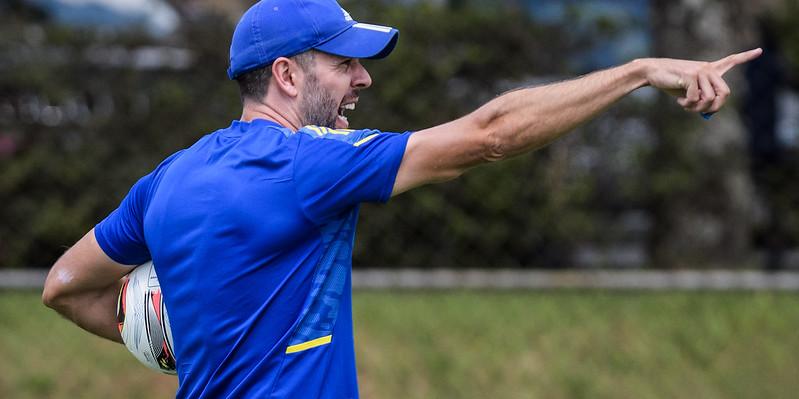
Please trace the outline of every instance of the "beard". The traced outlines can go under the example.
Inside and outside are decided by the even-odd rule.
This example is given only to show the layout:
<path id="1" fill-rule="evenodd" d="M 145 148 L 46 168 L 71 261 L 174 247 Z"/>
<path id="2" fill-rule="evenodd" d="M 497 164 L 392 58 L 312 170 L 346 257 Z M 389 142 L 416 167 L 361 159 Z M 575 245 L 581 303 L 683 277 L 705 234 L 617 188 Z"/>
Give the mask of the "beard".
<path id="1" fill-rule="evenodd" d="M 313 125 L 331 128 L 335 128 L 335 125 L 338 114 L 339 105 L 330 93 L 321 88 L 318 80 L 314 74 L 308 74 L 308 79 L 303 92 L 299 108 L 302 126 Z"/>

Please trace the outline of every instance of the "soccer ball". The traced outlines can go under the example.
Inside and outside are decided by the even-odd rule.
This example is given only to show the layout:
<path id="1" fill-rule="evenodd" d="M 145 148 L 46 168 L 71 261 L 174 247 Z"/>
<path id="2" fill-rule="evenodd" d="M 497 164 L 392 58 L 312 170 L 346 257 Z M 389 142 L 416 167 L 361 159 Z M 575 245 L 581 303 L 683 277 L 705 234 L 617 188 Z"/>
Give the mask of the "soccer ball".
<path id="1" fill-rule="evenodd" d="M 166 307 L 163 301 L 159 282 L 151 261 L 136 267 L 126 278 L 120 290 L 117 309 L 117 318 L 119 330 L 126 347 L 138 360 L 151 369 L 168 374 L 176 375 L 176 362 L 172 345 L 173 341 Z"/>

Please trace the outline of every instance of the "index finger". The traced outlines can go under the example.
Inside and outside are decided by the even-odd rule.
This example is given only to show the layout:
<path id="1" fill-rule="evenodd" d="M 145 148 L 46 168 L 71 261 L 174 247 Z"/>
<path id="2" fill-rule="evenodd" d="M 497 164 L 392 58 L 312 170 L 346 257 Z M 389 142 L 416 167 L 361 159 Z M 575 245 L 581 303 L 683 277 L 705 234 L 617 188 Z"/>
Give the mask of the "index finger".
<path id="1" fill-rule="evenodd" d="M 734 67 L 751 61 L 759 57 L 763 52 L 762 48 L 757 48 L 755 49 L 735 54 L 728 56 L 712 63 L 714 67 L 718 70 L 719 74 L 723 75 L 724 74 Z"/>

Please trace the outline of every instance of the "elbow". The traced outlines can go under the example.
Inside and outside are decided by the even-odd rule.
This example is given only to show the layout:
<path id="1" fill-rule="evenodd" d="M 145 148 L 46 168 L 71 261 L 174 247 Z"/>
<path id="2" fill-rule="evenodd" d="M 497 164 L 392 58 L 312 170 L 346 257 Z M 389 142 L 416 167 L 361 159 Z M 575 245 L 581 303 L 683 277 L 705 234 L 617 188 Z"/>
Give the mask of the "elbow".
<path id="1" fill-rule="evenodd" d="M 482 158 L 484 162 L 496 162 L 508 158 L 508 149 L 510 146 L 507 138 L 496 130 L 489 130 L 483 133 Z"/>
<path id="2" fill-rule="evenodd" d="M 480 150 L 479 158 L 485 163 L 497 162 L 507 158 L 511 145 L 507 130 L 502 127 L 502 123 L 503 119 L 499 113 L 484 109 L 480 109 L 473 115 L 474 131 L 476 131 Z"/>
<path id="3" fill-rule="evenodd" d="M 65 312 L 68 306 L 68 295 L 63 284 L 58 277 L 51 275 L 54 273 L 52 270 L 45 282 L 42 294 L 42 303 L 46 306 L 61 313 Z"/>
<path id="4" fill-rule="evenodd" d="M 69 315 L 74 314 L 74 301 L 72 301 L 70 296 L 56 289 L 45 286 L 42 295 L 42 303 L 47 307 L 53 310 L 63 316 L 69 318 Z"/>
<path id="5" fill-rule="evenodd" d="M 56 310 L 58 310 L 64 307 L 64 296 L 58 293 L 57 289 L 53 288 L 51 284 L 46 283 L 43 290 L 42 295 L 42 303 L 49 308 Z"/>

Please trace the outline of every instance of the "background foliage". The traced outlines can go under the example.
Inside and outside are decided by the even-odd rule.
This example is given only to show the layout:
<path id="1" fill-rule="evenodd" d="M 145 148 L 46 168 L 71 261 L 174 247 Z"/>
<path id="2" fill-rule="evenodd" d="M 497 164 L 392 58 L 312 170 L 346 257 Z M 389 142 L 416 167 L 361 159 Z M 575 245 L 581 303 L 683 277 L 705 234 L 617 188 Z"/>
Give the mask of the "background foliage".
<path id="1" fill-rule="evenodd" d="M 232 24 L 229 18 L 208 11 L 189 14 L 177 34 L 156 38 L 142 31 L 120 31 L 74 28 L 52 23 L 50 15 L 30 2 L 15 0 L 0 7 L 0 204 L 0 267 L 45 267 L 115 207 L 135 180 L 150 171 L 164 157 L 237 118 L 241 111 L 236 86 L 224 76 Z M 460 180 L 403 194 L 386 206 L 364 205 L 355 257 L 356 266 L 447 267 L 481 267 L 658 266 L 673 267 L 681 264 L 652 261 L 659 252 L 652 244 L 672 217 L 657 206 L 674 197 L 693 198 L 718 192 L 715 168 L 725 168 L 725 159 L 708 165 L 663 138 L 658 132 L 692 130 L 703 121 L 673 112 L 654 92 L 643 91 L 612 108 L 606 115 L 581 127 L 580 131 L 543 150 L 499 164 L 478 168 Z M 416 130 L 461 116 L 501 92 L 520 85 L 537 84 L 563 79 L 599 66 L 584 61 L 599 43 L 615 43 L 622 33 L 650 24 L 631 18 L 587 18 L 591 11 L 576 1 L 565 11 L 572 24 L 534 19 L 521 2 L 491 3 L 464 1 L 405 3 L 374 0 L 344 3 L 360 20 L 390 23 L 402 31 L 400 45 L 388 60 L 366 63 L 374 79 L 373 89 L 365 91 L 351 120 L 354 125 L 392 131 Z M 781 166 L 775 195 L 781 199 L 779 245 L 795 246 L 799 222 L 796 189 L 791 183 L 796 165 Z M 788 71 L 799 66 L 796 12 L 777 12 L 780 43 Z M 746 253 L 767 247 L 770 217 L 757 219 L 746 227 Z M 708 224 L 700 218 L 690 220 L 689 229 L 707 229 Z M 750 265 L 751 258 L 745 257 L 726 265 Z M 160 62 L 147 64 L 148 54 L 161 54 Z M 775 10 L 796 10 L 796 4 L 790 1 Z M 776 209 L 774 203 L 766 202 L 763 209 Z"/>

